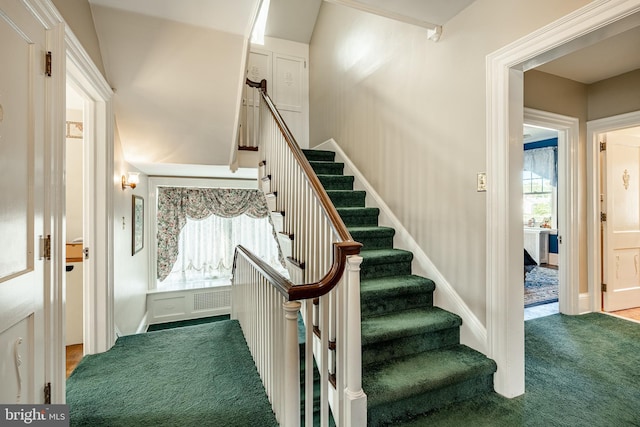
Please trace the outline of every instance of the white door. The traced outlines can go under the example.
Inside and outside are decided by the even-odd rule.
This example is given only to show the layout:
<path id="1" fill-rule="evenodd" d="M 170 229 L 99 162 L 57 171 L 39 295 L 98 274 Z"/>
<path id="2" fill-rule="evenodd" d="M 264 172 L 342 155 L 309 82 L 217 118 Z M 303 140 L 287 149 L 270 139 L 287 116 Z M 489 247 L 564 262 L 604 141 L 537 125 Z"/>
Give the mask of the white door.
<path id="1" fill-rule="evenodd" d="M 244 139 L 242 146 L 250 147 L 258 147 L 257 135 L 253 130 L 258 128 L 260 96 L 257 90 L 253 90 L 246 85 L 244 87 L 243 107 L 244 113 L 243 115 L 244 131 L 242 135 Z M 271 52 L 253 49 L 249 54 L 247 74 L 247 78 L 255 82 L 259 82 L 264 79 L 271 85 L 272 56 Z M 266 92 L 271 93 L 272 89 L 268 86 Z"/>
<path id="2" fill-rule="evenodd" d="M 277 53 L 252 47 L 248 61 L 247 77 L 251 80 L 257 82 L 266 79 L 268 84 L 267 91 L 299 145 L 303 148 L 308 148 L 308 97 L 306 67 L 306 59 L 299 57 Z M 246 138 L 244 142 L 246 146 L 257 146 L 254 136 L 253 128 L 257 126 L 259 99 L 258 92 L 245 88 L 245 94 L 243 103 L 246 127 L 245 132 Z"/>
<path id="3" fill-rule="evenodd" d="M 43 233 L 44 191 L 43 171 L 44 167 L 45 95 L 45 29 L 27 10 L 22 2 L 11 0 L 0 0 L 0 57 L 3 63 L 0 67 L 0 385 L 0 403 L 44 403 L 45 357 L 44 298 L 44 284 L 43 261 L 39 259 L 40 237 Z"/>
<path id="4" fill-rule="evenodd" d="M 606 219 L 603 223 L 603 278 L 607 288 L 603 293 L 603 307 L 605 311 L 613 311 L 640 306 L 640 137 L 633 136 L 623 130 L 606 134 L 606 148 L 604 152 L 605 178 L 603 183 L 606 211 Z"/>
<path id="5" fill-rule="evenodd" d="M 300 146 L 303 148 L 308 148 L 308 126 L 305 122 L 305 118 L 309 118 L 305 110 L 304 69 L 307 63 L 303 58 L 275 53 L 273 60 L 273 87 L 272 96 L 277 107 L 294 137 Z"/>

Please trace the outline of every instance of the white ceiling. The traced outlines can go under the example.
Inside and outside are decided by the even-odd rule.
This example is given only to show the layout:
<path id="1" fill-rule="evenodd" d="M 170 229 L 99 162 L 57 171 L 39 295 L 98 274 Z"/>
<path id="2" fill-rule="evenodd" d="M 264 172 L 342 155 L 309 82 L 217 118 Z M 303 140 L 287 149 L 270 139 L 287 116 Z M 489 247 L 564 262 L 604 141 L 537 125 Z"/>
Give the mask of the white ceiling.
<path id="1" fill-rule="evenodd" d="M 536 68 L 537 70 L 586 84 L 590 84 L 632 71 L 640 68 L 640 26 L 611 37 L 598 43 L 572 53 Z"/>
<path id="2" fill-rule="evenodd" d="M 426 22 L 439 25 L 443 25 L 465 8 L 476 0 L 376 0 L 343 0 L 339 2 L 346 4 L 351 3 L 358 3 L 374 7 L 374 8 L 417 19 Z"/>
<path id="3" fill-rule="evenodd" d="M 525 124 L 523 132 L 523 143 L 529 143 L 539 141 L 557 137 L 558 133 L 556 130 Z"/>
<path id="4" fill-rule="evenodd" d="M 250 35 L 253 19 L 262 0 L 92 0 L 88 0 L 91 4 L 103 6 L 212 29 L 246 36 Z M 305 43 L 309 43 L 322 0 L 271 0 L 266 32 L 266 36 Z M 370 8 L 435 24 L 442 25 L 476 0 L 328 0 L 333 2 L 349 6 L 363 5 Z"/>
<path id="5" fill-rule="evenodd" d="M 202 165 L 228 165 L 235 140 L 236 116 L 240 108 L 240 92 L 244 82 L 244 42 L 247 38 L 241 35 L 154 16 L 92 3 L 91 7 L 107 79 L 114 90 L 114 109 L 118 133 L 126 161 L 134 165 L 156 163 Z M 161 4 L 166 4 L 165 0 L 154 0 Z"/>
<path id="6" fill-rule="evenodd" d="M 92 4 L 155 17 L 176 21 L 182 23 L 213 29 L 219 31 L 242 35 L 246 37 L 250 34 L 252 22 L 259 6 L 260 0 L 132 0 L 88 0 Z"/>

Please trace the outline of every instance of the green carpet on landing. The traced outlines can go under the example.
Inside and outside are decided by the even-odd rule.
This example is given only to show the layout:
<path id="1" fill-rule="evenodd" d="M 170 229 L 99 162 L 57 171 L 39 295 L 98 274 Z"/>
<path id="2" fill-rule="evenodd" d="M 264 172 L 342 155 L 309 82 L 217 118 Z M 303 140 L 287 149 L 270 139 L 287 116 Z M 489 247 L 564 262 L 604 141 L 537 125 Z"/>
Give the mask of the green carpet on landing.
<path id="1" fill-rule="evenodd" d="M 395 425 L 405 427 L 439 426 L 448 427 L 486 426 L 595 427 L 616 427 L 640 426 L 640 324 L 635 323 L 602 314 L 593 313 L 579 316 L 554 315 L 525 322 L 526 380 L 526 394 L 510 400 L 492 392 L 443 409 L 410 422 Z"/>
<path id="2" fill-rule="evenodd" d="M 70 409 L 71 426 L 216 426 L 278 426 L 238 322 L 229 320 L 142 334 L 120 337 L 113 348 L 102 354 L 85 356 L 67 381 L 67 403 Z"/>
<path id="3" fill-rule="evenodd" d="M 219 316 L 215 316 L 200 318 L 185 320 L 170 322 L 149 325 L 146 332 L 150 332 L 180 327 L 197 325 L 225 320 L 229 320 L 231 316 L 227 315 L 221 315 Z"/>

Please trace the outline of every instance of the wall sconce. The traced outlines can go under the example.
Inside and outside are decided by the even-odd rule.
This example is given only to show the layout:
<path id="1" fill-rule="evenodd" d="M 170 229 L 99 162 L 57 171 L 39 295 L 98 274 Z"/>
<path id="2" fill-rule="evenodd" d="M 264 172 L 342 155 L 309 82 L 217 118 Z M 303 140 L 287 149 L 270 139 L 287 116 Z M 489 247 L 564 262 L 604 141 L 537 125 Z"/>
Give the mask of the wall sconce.
<path id="1" fill-rule="evenodd" d="M 124 191 L 126 187 L 129 187 L 133 189 L 136 188 L 136 187 L 139 182 L 139 173 L 131 172 L 128 173 L 128 179 L 126 175 L 122 175 L 122 188 Z"/>

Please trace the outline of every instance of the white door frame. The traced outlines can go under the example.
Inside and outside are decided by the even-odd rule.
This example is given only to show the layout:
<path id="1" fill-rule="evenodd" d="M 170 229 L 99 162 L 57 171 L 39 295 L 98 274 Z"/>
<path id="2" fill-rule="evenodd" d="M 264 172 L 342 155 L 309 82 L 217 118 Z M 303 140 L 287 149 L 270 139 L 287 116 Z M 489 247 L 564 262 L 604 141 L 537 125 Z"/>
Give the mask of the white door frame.
<path id="1" fill-rule="evenodd" d="M 558 132 L 558 216 L 559 270 L 559 309 L 562 314 L 580 314 L 579 299 L 579 243 L 578 216 L 578 159 L 579 137 L 579 120 L 576 118 L 533 109 L 524 108 L 524 121 L 528 124 L 554 129 Z"/>
<path id="2" fill-rule="evenodd" d="M 108 350 L 115 341 L 113 311 L 113 192 L 117 184 L 113 171 L 113 115 L 111 101 L 113 93 L 110 87 L 51 1 L 23 0 L 50 31 L 48 46 L 55 54 L 52 62 L 51 95 L 47 107 L 51 113 L 51 120 L 47 123 L 48 151 L 47 173 L 49 194 L 45 208 L 47 219 L 45 223 L 46 232 L 52 235 L 52 259 L 45 285 L 45 310 L 49 324 L 47 331 L 47 350 L 50 360 L 47 366 L 46 380 L 52 383 L 52 403 L 64 403 L 66 390 L 65 359 L 65 331 L 64 324 L 65 302 L 66 247 L 65 226 L 65 96 L 67 77 L 81 93 L 91 99 L 85 105 L 85 117 L 84 136 L 86 145 L 91 147 L 89 157 L 85 157 L 84 216 L 89 225 L 85 233 L 85 238 L 91 246 L 92 254 L 84 266 L 91 273 L 90 281 L 85 279 L 84 324 L 85 353 L 94 353 Z"/>
<path id="3" fill-rule="evenodd" d="M 588 270 L 589 307 L 592 312 L 600 312 L 602 307 L 601 282 L 601 258 L 602 260 L 600 225 L 600 185 L 601 179 L 600 148 L 599 143 L 601 134 L 624 128 L 640 126 L 640 111 L 633 112 L 587 122 L 587 212 Z"/>
<path id="4" fill-rule="evenodd" d="M 67 50 L 67 76 L 74 87 L 85 96 L 83 133 L 85 150 L 84 159 L 83 219 L 83 230 L 84 246 L 89 248 L 89 258 L 83 262 L 84 274 L 83 282 L 84 298 L 84 328 L 83 338 L 85 355 L 106 351 L 113 345 L 115 337 L 113 313 L 113 195 L 114 187 L 113 116 L 111 100 L 113 94 L 112 90 L 82 47 L 76 37 L 68 28 L 65 34 Z"/>
<path id="5" fill-rule="evenodd" d="M 487 160 L 488 189 L 487 196 L 487 297 L 486 311 L 488 340 L 487 345 L 489 356 L 497 362 L 498 369 L 494 377 L 494 387 L 497 392 L 508 397 L 514 397 L 524 393 L 524 327 L 522 297 L 522 290 L 512 284 L 522 281 L 522 250 L 523 244 L 521 211 L 522 191 L 521 186 L 523 106 L 523 78 L 524 72 L 590 44 L 638 25 L 638 19 L 632 15 L 640 11 L 640 0 L 595 0 L 585 6 L 558 20 L 487 56 L 486 62 Z"/>

